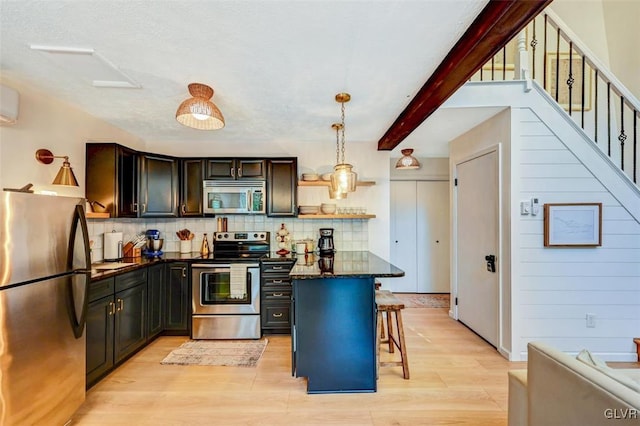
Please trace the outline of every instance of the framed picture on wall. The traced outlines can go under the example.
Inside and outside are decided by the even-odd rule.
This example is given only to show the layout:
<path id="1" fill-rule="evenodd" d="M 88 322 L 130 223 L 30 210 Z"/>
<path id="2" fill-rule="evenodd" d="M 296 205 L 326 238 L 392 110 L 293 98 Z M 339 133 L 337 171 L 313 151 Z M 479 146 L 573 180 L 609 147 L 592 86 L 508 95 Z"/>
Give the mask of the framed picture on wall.
<path id="1" fill-rule="evenodd" d="M 602 245 L 602 232 L 601 228 L 602 220 L 602 203 L 556 203 L 552 204 L 544 204 L 544 247 L 593 247 Z"/>
<path id="2" fill-rule="evenodd" d="M 569 110 L 569 86 L 567 82 L 571 73 L 573 80 L 571 94 L 571 111 L 579 111 L 582 107 L 582 82 L 583 78 L 582 67 L 582 57 L 575 52 L 571 57 L 571 61 L 569 53 L 561 53 L 547 52 L 546 79 L 545 89 L 555 100 L 556 92 L 556 83 L 558 83 L 558 102 L 565 110 Z M 584 77 L 584 111 L 591 110 L 592 74 L 592 68 L 585 62 Z"/>

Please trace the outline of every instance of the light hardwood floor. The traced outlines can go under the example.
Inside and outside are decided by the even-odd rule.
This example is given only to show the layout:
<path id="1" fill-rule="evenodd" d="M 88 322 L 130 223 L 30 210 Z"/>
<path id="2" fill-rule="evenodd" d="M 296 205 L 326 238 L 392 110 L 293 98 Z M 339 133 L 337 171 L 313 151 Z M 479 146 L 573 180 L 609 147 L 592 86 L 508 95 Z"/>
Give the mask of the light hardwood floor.
<path id="1" fill-rule="evenodd" d="M 306 394 L 306 379 L 291 377 L 290 336 L 268 336 L 269 343 L 256 368 L 160 365 L 161 360 L 184 341 L 186 337 L 160 337 L 88 391 L 86 401 L 76 414 L 73 424 L 82 425 L 375 425 L 507 425 L 507 370 L 526 368 L 525 362 L 508 362 L 489 345 L 461 324 L 449 318 L 445 308 L 406 308 L 403 313 L 411 376 L 409 380 L 403 380 L 401 367 L 381 367 L 377 393 L 312 395 Z"/>

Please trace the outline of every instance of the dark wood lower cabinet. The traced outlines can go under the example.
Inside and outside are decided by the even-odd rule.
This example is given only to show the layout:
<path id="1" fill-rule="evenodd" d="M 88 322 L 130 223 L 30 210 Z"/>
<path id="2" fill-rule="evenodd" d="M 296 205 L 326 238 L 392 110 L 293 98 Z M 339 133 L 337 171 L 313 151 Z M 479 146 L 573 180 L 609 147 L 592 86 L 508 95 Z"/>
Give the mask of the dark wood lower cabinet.
<path id="1" fill-rule="evenodd" d="M 93 384 L 114 366 L 114 324 L 113 313 L 115 309 L 114 296 L 103 297 L 89 303 L 87 312 L 86 327 L 86 376 L 87 388 Z"/>
<path id="2" fill-rule="evenodd" d="M 291 334 L 291 281 L 289 278 L 289 272 L 295 263 L 295 260 L 291 259 L 274 260 L 272 259 L 261 262 L 261 326 L 263 334 Z"/>
<path id="3" fill-rule="evenodd" d="M 155 264 L 104 279 L 94 281 L 90 284 L 86 328 L 86 383 L 88 389 L 113 369 L 160 334 L 189 335 L 191 311 L 190 307 L 189 264 L 185 262 L 172 262 Z"/>
<path id="4" fill-rule="evenodd" d="M 163 324 L 166 298 L 165 273 L 165 264 L 159 264 L 148 267 L 147 296 L 148 303 L 147 308 L 147 341 L 150 341 L 163 331 Z"/>
<path id="5" fill-rule="evenodd" d="M 166 291 L 167 293 L 164 329 L 167 334 L 188 335 L 190 328 L 190 317 L 189 266 L 187 263 L 179 262 L 167 264 L 167 274 Z"/>
<path id="6" fill-rule="evenodd" d="M 115 363 L 120 362 L 146 343 L 146 332 L 147 328 L 146 319 L 147 289 L 147 284 L 146 282 L 129 289 L 116 293 L 115 335 L 114 344 Z"/>
<path id="7" fill-rule="evenodd" d="M 145 268 L 90 283 L 86 328 L 86 383 L 89 388 L 113 368 L 145 345 L 147 340 L 147 270 Z"/>

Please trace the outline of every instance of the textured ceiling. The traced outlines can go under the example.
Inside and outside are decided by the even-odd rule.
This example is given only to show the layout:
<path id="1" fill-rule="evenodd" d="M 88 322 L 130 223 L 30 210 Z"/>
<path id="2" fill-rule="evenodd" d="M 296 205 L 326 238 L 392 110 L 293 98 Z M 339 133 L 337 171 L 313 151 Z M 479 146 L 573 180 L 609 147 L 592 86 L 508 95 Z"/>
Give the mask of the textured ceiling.
<path id="1" fill-rule="evenodd" d="M 56 1 L 0 0 L 0 62 L 2 74 L 12 79 L 27 82 L 46 92 L 143 139 L 151 146 L 156 142 L 193 142 L 217 140 L 232 143 L 267 143 L 275 141 L 316 142 L 333 138 L 332 123 L 339 120 L 340 107 L 333 98 L 337 92 L 348 91 L 353 98 L 346 106 L 347 138 L 356 142 L 377 142 L 485 5 L 488 0 L 358 1 L 163 1 L 153 0 Z M 140 84 L 141 89 L 117 89 L 97 88 L 71 70 L 61 67 L 42 54 L 29 48 L 31 44 L 92 48 Z M 202 82 L 215 88 L 213 100 L 225 116 L 226 127 L 219 131 L 205 132 L 183 127 L 174 120 L 177 107 L 188 95 L 187 86 L 191 82 Z M 411 145 L 418 146 L 431 136 L 419 129 L 396 149 Z"/>

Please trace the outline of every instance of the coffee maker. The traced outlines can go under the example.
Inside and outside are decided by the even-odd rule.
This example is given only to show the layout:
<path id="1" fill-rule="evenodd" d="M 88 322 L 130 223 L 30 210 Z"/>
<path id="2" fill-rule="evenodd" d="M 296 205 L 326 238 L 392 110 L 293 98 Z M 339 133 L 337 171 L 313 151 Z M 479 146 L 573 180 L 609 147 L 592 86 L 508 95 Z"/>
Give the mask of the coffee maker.
<path id="1" fill-rule="evenodd" d="M 327 254 L 333 254 L 335 251 L 333 238 L 333 234 L 334 228 L 319 228 L 320 237 L 318 243 L 318 247 L 320 255 Z"/>

